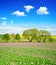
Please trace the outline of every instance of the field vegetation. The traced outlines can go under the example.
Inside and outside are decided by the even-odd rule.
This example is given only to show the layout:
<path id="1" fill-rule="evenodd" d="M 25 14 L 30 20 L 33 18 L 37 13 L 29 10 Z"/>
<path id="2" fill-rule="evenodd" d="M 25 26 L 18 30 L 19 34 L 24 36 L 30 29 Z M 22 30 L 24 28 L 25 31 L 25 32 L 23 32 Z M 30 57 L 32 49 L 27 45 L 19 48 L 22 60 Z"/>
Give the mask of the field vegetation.
<path id="1" fill-rule="evenodd" d="M 25 42 L 23 43 L 0 43 L 0 65 L 56 65 L 56 44 L 49 44 L 39 43 L 35 43 L 31 42 L 33 43 L 29 42 Z"/>

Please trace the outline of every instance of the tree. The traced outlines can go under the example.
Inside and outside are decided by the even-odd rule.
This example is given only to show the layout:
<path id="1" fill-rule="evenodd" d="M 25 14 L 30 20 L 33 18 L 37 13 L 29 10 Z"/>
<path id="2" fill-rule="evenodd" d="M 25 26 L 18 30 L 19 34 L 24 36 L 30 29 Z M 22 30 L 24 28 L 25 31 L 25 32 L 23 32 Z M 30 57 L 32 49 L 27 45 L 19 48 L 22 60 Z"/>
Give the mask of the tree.
<path id="1" fill-rule="evenodd" d="M 7 40 L 6 41 L 7 43 L 10 38 L 10 35 L 7 33 L 3 35 L 3 39 Z"/>
<path id="2" fill-rule="evenodd" d="M 28 29 L 30 30 L 26 30 L 23 32 L 23 36 L 27 39 L 30 41 L 28 42 L 32 42 L 33 39 L 37 39 L 38 35 L 39 35 L 39 31 L 36 29 Z"/>
<path id="3" fill-rule="evenodd" d="M 18 34 L 16 34 L 15 37 L 16 40 L 20 40 L 20 35 Z"/>
<path id="4" fill-rule="evenodd" d="M 40 30 L 40 34 L 41 38 L 43 41 L 44 42 L 47 40 L 45 39 L 50 39 L 51 35 L 50 32 L 49 32 L 45 30 Z"/>

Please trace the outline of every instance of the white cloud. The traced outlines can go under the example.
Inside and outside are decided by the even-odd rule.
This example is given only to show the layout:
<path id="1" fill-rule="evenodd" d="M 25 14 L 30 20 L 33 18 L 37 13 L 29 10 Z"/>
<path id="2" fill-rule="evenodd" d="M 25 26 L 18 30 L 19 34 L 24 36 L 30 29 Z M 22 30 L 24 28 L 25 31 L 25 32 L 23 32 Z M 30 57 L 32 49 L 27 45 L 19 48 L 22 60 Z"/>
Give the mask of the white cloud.
<path id="1" fill-rule="evenodd" d="M 9 24 L 6 23 L 6 21 L 2 21 L 2 23 L 0 25 L 0 34 L 10 33 L 8 34 L 16 33 L 14 34 L 18 33 L 22 34 L 24 30 L 25 30 L 27 29 L 23 26 L 16 25 L 12 24 L 11 23 L 15 22 L 11 20 Z"/>
<path id="2" fill-rule="evenodd" d="M 32 7 L 34 6 L 28 5 L 23 7 L 26 9 L 27 13 L 28 12 L 35 7 Z"/>
<path id="3" fill-rule="evenodd" d="M 6 24 L 6 22 L 4 21 L 2 21 L 2 25 L 5 26 Z"/>
<path id="4" fill-rule="evenodd" d="M 6 17 L 1 17 L 3 18 L 0 18 L 2 20 L 7 20 Z"/>
<path id="5" fill-rule="evenodd" d="M 46 29 L 50 31 L 56 30 L 56 28 L 50 28 L 52 27 Z"/>
<path id="6" fill-rule="evenodd" d="M 56 27 L 52 27 L 45 29 L 50 32 L 52 35 L 56 35 Z"/>
<path id="7" fill-rule="evenodd" d="M 37 14 L 42 15 L 46 15 L 50 13 L 46 10 L 48 10 L 47 7 L 41 7 L 37 10 Z"/>
<path id="8" fill-rule="evenodd" d="M 13 12 L 12 15 L 21 16 L 26 16 L 24 12 L 21 12 L 17 10 L 18 11 Z"/>
<path id="9" fill-rule="evenodd" d="M 14 34 L 18 33 L 22 34 L 22 33 L 26 28 L 18 26 L 8 25 L 5 26 L 1 25 L 0 28 L 0 34 L 10 33 L 8 34 L 16 33 Z"/>

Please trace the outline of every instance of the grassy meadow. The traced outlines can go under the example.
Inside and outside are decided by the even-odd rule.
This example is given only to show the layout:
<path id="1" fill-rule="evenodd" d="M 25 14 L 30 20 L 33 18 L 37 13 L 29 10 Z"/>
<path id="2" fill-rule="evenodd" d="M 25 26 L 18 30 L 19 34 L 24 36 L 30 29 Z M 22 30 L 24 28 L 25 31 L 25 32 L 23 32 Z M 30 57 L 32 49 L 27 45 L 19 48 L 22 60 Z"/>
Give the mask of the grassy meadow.
<path id="1" fill-rule="evenodd" d="M 0 65 L 56 65 L 56 44 L 51 44 L 39 43 L 35 43 L 31 42 L 33 43 L 25 42 L 26 43 L 22 42 L 24 43 L 0 43 Z"/>

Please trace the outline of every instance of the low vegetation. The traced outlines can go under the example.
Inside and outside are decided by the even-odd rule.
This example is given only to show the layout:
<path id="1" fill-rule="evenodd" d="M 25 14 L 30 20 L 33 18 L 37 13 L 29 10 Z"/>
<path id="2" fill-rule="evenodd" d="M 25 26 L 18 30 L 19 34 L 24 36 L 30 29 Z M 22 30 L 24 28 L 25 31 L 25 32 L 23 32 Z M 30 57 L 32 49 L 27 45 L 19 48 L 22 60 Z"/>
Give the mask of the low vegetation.
<path id="1" fill-rule="evenodd" d="M 29 43 L 15 43 L 17 44 L 13 43 L 11 44 L 7 44 L 3 43 L 5 44 L 0 44 L 0 65 L 56 65 L 56 44 L 42 44 L 38 43 L 40 44 L 36 43 L 31 43 L 33 44 Z"/>

